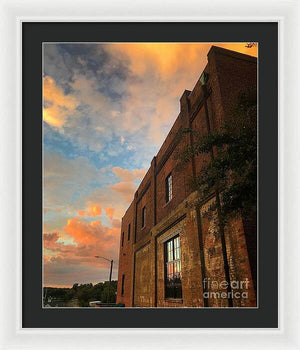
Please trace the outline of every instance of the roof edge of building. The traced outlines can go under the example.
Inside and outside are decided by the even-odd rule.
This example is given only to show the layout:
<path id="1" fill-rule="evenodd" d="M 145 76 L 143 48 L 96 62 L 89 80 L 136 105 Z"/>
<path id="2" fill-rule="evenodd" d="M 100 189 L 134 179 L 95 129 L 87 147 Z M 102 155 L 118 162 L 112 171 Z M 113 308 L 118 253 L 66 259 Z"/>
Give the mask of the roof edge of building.
<path id="1" fill-rule="evenodd" d="M 230 56 L 236 58 L 243 59 L 249 61 L 255 62 L 257 61 L 257 57 L 246 54 L 231 50 L 221 47 L 212 45 L 212 46 L 207 54 L 207 58 L 212 53 L 220 54 Z"/>

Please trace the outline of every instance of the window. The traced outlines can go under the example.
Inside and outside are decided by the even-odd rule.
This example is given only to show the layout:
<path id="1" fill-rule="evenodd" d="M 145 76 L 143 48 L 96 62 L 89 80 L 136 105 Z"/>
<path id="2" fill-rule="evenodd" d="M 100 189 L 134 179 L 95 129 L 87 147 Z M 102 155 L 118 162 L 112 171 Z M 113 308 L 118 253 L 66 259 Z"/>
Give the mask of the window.
<path id="1" fill-rule="evenodd" d="M 129 224 L 128 227 L 128 242 L 130 240 L 131 228 L 131 224 Z"/>
<path id="2" fill-rule="evenodd" d="M 145 205 L 142 209 L 142 228 L 145 227 L 146 219 L 146 207 Z"/>
<path id="3" fill-rule="evenodd" d="M 165 181 L 165 187 L 166 199 L 166 203 L 168 203 L 172 198 L 172 174 L 170 173 L 167 177 Z"/>
<path id="4" fill-rule="evenodd" d="M 175 236 L 177 237 L 173 238 L 165 243 L 165 298 L 182 298 L 182 292 L 181 269 L 181 253 L 180 240 L 179 236 Z"/>
<path id="5" fill-rule="evenodd" d="M 125 280 L 125 276 L 123 273 L 122 278 L 121 293 L 122 297 L 124 294 L 124 286 Z"/>
<path id="6" fill-rule="evenodd" d="M 122 248 L 124 245 L 124 232 L 122 232 L 121 245 Z"/>

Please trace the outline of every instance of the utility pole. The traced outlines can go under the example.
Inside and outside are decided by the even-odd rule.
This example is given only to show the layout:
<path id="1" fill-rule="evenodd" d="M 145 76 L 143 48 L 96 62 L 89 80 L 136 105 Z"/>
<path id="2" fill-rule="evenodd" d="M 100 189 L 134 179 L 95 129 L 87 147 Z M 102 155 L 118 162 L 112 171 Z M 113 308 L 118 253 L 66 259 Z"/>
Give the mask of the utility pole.
<path id="1" fill-rule="evenodd" d="M 109 282 L 109 298 L 111 295 L 111 283 L 112 275 L 113 263 L 113 259 L 111 259 L 111 260 L 101 256 L 95 256 L 95 258 L 101 258 L 106 260 L 110 262 L 110 267 Z"/>
<path id="2" fill-rule="evenodd" d="M 113 260 L 111 260 L 110 262 L 111 266 L 110 264 L 110 269 L 109 284 L 109 296 L 111 296 L 111 284 L 112 272 L 113 264 Z"/>

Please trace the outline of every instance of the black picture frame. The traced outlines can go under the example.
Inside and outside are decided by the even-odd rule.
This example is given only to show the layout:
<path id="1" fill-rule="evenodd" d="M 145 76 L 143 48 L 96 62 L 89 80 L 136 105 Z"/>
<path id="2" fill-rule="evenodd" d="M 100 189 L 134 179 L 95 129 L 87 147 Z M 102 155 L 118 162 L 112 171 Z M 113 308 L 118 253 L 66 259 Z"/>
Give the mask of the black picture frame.
<path id="1" fill-rule="evenodd" d="M 23 164 L 22 181 L 23 190 L 22 209 L 23 218 L 22 227 L 22 265 L 23 269 L 22 282 L 22 328 L 153 328 L 278 328 L 278 322 L 278 99 L 278 22 L 170 22 L 166 23 L 142 22 L 104 22 L 23 22 L 22 35 L 22 105 L 23 112 L 22 121 L 23 132 L 22 145 L 22 160 Z M 157 42 L 258 42 L 259 48 L 258 66 L 259 84 L 259 226 L 258 232 L 259 252 L 259 307 L 255 309 L 214 309 L 206 308 L 184 309 L 141 309 L 137 308 L 95 309 L 42 309 L 42 42 Z"/>

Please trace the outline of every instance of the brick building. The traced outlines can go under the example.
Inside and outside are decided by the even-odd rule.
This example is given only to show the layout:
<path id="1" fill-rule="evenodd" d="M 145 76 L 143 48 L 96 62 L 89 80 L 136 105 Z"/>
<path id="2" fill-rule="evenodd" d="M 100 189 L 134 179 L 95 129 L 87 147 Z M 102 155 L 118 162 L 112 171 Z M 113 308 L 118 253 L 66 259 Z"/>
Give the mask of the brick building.
<path id="1" fill-rule="evenodd" d="M 184 92 L 180 100 L 180 112 L 166 139 L 151 164 L 122 220 L 120 245 L 117 302 L 124 303 L 126 307 L 225 307 L 230 306 L 229 298 L 216 293 L 226 292 L 226 277 L 223 248 L 226 247 L 229 273 L 231 282 L 235 281 L 231 301 L 234 307 L 256 307 L 256 217 L 252 220 L 241 217 L 228 223 L 225 229 L 225 245 L 217 231 L 214 220 L 202 214 L 215 198 L 203 198 L 200 206 L 194 206 L 198 194 L 192 191 L 187 182 L 188 177 L 198 172 L 209 155 L 198 155 L 180 172 L 174 171 L 175 164 L 174 153 L 182 147 L 182 142 L 189 143 L 194 141 L 189 134 L 179 142 L 175 135 L 181 128 L 191 128 L 203 133 L 217 129 L 222 124 L 224 116 L 230 112 L 240 93 L 250 87 L 256 88 L 257 80 L 257 59 L 251 56 L 212 46 L 207 56 L 208 62 L 193 90 Z"/>

